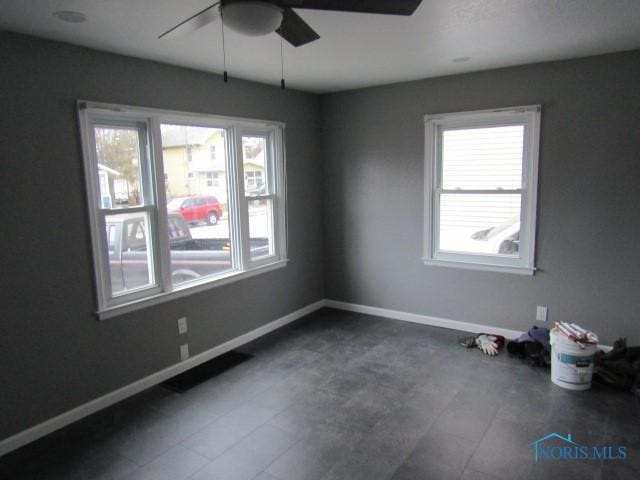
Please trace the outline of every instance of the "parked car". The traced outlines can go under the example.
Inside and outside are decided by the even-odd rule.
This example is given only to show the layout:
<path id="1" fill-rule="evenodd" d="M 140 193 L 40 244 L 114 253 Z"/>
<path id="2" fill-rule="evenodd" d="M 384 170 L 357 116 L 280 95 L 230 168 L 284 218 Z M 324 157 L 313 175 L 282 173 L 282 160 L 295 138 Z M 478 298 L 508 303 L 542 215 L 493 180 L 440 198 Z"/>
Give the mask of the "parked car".
<path id="1" fill-rule="evenodd" d="M 172 199 L 167 206 L 169 213 L 178 213 L 187 222 L 191 224 L 195 224 L 199 222 L 205 222 L 211 225 L 216 225 L 222 214 L 222 209 L 216 197 L 212 196 L 192 196 L 190 197 L 181 197 Z"/>
<path id="2" fill-rule="evenodd" d="M 112 290 L 116 293 L 147 285 L 149 280 L 147 242 L 144 216 L 138 213 L 122 214 L 107 217 L 106 226 L 106 235 L 108 247 Z M 228 238 L 208 239 L 193 239 L 189 228 L 182 216 L 171 212 L 168 216 L 168 229 L 171 260 L 172 280 L 177 283 L 196 279 L 231 269 L 232 264 Z M 252 255 L 260 256 L 268 254 L 269 248 L 267 239 L 252 239 L 250 245 Z"/>
<path id="3" fill-rule="evenodd" d="M 486 242 L 486 247 L 480 251 L 487 251 L 487 253 L 494 253 L 508 255 L 517 255 L 519 251 L 519 244 L 520 222 L 518 217 L 514 217 L 496 226 L 475 232 L 471 236 L 472 239 L 477 241 Z"/>

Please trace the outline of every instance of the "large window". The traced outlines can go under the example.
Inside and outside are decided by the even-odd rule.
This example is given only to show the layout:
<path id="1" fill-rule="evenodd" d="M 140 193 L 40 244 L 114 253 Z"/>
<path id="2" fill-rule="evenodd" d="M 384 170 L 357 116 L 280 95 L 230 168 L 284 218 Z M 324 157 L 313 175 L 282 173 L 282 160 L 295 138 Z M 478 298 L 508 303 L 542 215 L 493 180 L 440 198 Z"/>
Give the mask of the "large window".
<path id="1" fill-rule="evenodd" d="M 105 317 L 199 289 L 231 281 L 284 265 L 286 259 L 285 202 L 283 128 L 280 124 L 147 109 L 80 102 L 79 109 L 94 249 L 94 259 L 98 290 L 99 314 Z"/>
<path id="2" fill-rule="evenodd" d="M 537 174 L 540 111 L 539 105 L 487 111 L 425 116 L 425 264 L 504 271 L 516 273 L 534 273 Z"/>

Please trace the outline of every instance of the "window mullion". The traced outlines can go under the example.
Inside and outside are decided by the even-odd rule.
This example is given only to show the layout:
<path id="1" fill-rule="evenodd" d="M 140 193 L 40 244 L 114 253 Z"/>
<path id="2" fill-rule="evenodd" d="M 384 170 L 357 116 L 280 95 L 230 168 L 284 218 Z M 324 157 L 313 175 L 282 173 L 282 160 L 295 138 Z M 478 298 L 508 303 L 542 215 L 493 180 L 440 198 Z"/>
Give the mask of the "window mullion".
<path id="1" fill-rule="evenodd" d="M 236 127 L 227 128 L 227 157 L 229 203 L 228 211 L 230 224 L 230 239 L 232 247 L 233 264 L 236 269 L 241 271 L 246 270 L 248 262 L 248 219 L 243 213 L 246 209 L 244 197 L 242 162 L 242 147 L 241 134 Z"/>
<path id="2" fill-rule="evenodd" d="M 100 281 L 98 286 L 100 292 L 100 296 L 99 300 L 101 304 L 105 304 L 111 296 L 112 288 L 109 261 L 109 252 L 107 246 L 107 242 L 106 235 L 99 235 L 96 240 L 99 245 L 100 257 L 100 264 L 98 265 Z M 98 232 L 106 232 L 106 221 L 105 217 L 110 211 L 97 209 Z"/>
<path id="3" fill-rule="evenodd" d="M 271 253 L 279 258 L 283 258 L 282 246 L 285 233 L 284 226 L 284 221 L 281 216 L 281 202 L 276 194 L 279 190 L 279 181 L 281 173 L 278 169 L 278 165 L 282 163 L 279 160 L 281 153 L 278 148 L 280 132 L 278 129 L 274 129 L 268 136 L 268 147 L 271 153 L 268 166 L 267 173 L 270 197 L 267 202 L 270 203 L 270 216 L 269 220 L 273 243 Z"/>
<path id="4" fill-rule="evenodd" d="M 274 181 L 276 197 L 275 203 L 277 208 L 276 215 L 276 221 L 278 225 L 276 244 L 277 253 L 280 259 L 286 258 L 288 238 L 288 230 L 286 210 L 287 197 L 286 186 L 286 162 L 285 147 L 282 128 L 276 128 L 274 135 L 274 159 L 275 163 L 274 168 Z"/>
<path id="5" fill-rule="evenodd" d="M 440 250 L 440 215 L 441 193 L 441 189 L 438 187 L 434 188 L 433 201 L 432 221 L 432 225 L 431 232 L 432 236 L 431 240 L 432 244 L 432 254 L 434 254 Z"/>
<path id="6" fill-rule="evenodd" d="M 146 122 L 138 122 L 138 129 L 140 169 L 140 185 L 142 201 L 142 205 L 148 205 L 155 204 L 156 195 L 154 194 L 153 177 L 151 138 L 150 125 Z"/>
<path id="7" fill-rule="evenodd" d="M 246 270 L 250 268 L 250 240 L 249 223 L 248 200 L 245 195 L 244 184 L 244 167 L 243 162 L 244 160 L 243 145 L 242 141 L 243 133 L 240 129 L 236 129 L 236 136 L 235 140 L 236 150 L 236 167 L 237 171 L 236 180 L 236 186 L 238 201 L 239 232 L 240 236 L 239 250 L 241 258 L 241 269 Z"/>
<path id="8" fill-rule="evenodd" d="M 163 288 L 162 268 L 160 254 L 158 244 L 159 240 L 157 215 L 155 214 L 158 210 L 155 205 L 148 205 L 144 207 L 148 222 L 147 229 L 147 234 L 149 252 L 148 253 L 150 258 L 148 259 L 150 267 L 153 271 L 154 285 L 158 287 Z M 153 289 L 153 286 L 148 287 Z"/>
<path id="9" fill-rule="evenodd" d="M 433 206 L 431 232 L 432 255 L 435 255 L 440 249 L 440 222 L 442 185 L 443 163 L 442 155 L 443 151 L 442 132 L 442 127 L 437 125 L 433 133 L 434 137 L 434 152 L 433 156 L 434 164 L 433 170 L 434 170 L 432 187 L 434 192 L 433 197 Z"/>
<path id="10" fill-rule="evenodd" d="M 155 223 L 156 227 L 155 235 L 152 235 L 152 247 L 157 254 L 156 264 L 158 268 L 157 280 L 163 291 L 169 291 L 173 289 L 171 270 L 171 252 L 168 231 L 168 213 L 166 207 L 158 208 L 167 204 L 166 193 L 164 183 L 164 170 L 162 150 L 160 121 L 158 117 L 151 117 L 150 124 L 151 162 L 156 203 L 156 219 Z"/>
<path id="11" fill-rule="evenodd" d="M 159 230 L 158 207 L 159 193 L 156 187 L 157 184 L 154 177 L 156 170 L 154 166 L 155 161 L 154 157 L 156 149 L 151 146 L 153 142 L 150 121 L 147 119 L 139 123 L 138 132 L 140 153 L 139 157 L 140 165 L 140 186 L 144 210 L 147 216 L 147 222 L 148 262 L 153 274 L 154 284 L 163 289 L 166 284 L 163 278 L 162 257 L 159 246 L 160 239 Z"/>

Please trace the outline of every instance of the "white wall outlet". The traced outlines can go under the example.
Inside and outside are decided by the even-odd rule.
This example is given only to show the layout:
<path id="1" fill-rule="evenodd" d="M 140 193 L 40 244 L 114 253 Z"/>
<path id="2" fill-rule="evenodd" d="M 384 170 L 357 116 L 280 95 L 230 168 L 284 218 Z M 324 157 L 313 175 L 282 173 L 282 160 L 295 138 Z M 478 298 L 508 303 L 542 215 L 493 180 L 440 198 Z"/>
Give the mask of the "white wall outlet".
<path id="1" fill-rule="evenodd" d="M 180 345 L 180 355 L 181 361 L 184 361 L 188 359 L 189 357 L 189 351 L 188 344 L 182 344 L 184 345 Z"/>
<path id="2" fill-rule="evenodd" d="M 179 334 L 183 334 L 187 332 L 188 328 L 187 323 L 187 319 L 186 317 L 182 317 L 178 319 L 178 330 Z"/>
<path id="3" fill-rule="evenodd" d="M 536 320 L 538 321 L 547 322 L 548 318 L 548 307 L 546 306 L 542 306 L 538 305 L 536 311 Z"/>

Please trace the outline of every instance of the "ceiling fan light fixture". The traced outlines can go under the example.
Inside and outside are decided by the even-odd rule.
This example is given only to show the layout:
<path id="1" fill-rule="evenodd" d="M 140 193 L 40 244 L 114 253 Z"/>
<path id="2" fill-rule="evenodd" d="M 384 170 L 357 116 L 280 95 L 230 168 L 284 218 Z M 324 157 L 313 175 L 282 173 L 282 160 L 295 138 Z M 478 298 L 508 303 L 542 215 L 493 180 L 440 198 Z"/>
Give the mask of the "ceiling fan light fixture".
<path id="1" fill-rule="evenodd" d="M 283 17 L 283 13 L 281 8 L 273 4 L 261 1 L 240 1 L 223 4 L 221 8 L 224 25 L 237 32 L 250 36 L 260 36 L 269 34 L 273 32 L 280 26 Z"/>

